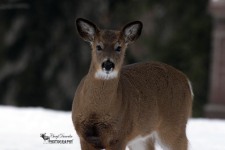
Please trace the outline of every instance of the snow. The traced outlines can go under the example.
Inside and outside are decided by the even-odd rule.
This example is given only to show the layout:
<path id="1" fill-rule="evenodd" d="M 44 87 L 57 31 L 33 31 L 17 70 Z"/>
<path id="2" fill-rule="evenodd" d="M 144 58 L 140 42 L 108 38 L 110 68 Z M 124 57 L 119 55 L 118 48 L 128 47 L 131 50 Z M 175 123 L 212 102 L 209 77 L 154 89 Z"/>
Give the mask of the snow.
<path id="1" fill-rule="evenodd" d="M 0 150 L 60 150 L 64 149 L 69 150 L 80 150 L 79 139 L 74 129 L 72 122 L 71 116 L 71 112 L 67 112 L 50 110 L 41 108 L 20 108 L 5 106 L 0 106 Z M 187 128 L 187 134 L 189 141 L 189 150 L 198 150 L 202 149 L 207 150 L 225 150 L 225 120 L 195 119 L 190 119 Z M 45 142 L 40 136 L 41 133 L 46 133 L 46 135 L 50 135 L 52 133 L 56 135 L 62 134 L 67 135 L 72 135 L 73 144 L 49 144 Z"/>

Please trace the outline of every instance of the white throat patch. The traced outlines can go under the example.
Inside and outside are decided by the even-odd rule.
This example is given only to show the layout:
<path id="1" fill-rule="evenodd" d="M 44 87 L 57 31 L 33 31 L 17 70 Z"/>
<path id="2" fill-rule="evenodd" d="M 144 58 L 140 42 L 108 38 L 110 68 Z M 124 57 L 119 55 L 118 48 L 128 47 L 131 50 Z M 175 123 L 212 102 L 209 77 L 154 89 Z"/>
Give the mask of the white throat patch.
<path id="1" fill-rule="evenodd" d="M 108 72 L 104 71 L 100 69 L 95 73 L 95 78 L 104 80 L 108 80 L 112 79 L 117 78 L 118 74 L 118 72 L 119 71 L 115 70 Z"/>

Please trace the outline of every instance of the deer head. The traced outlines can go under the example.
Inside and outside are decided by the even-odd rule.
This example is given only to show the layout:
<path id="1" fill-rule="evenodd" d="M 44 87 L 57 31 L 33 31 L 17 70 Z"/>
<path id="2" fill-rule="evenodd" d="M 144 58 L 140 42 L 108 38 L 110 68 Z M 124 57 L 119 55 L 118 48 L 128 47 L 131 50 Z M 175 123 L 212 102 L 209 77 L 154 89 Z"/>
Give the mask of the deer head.
<path id="1" fill-rule="evenodd" d="M 142 29 L 142 23 L 139 21 L 135 21 L 128 24 L 123 27 L 122 30 L 118 31 L 110 30 L 102 30 L 99 28 L 93 23 L 85 19 L 79 18 L 76 20 L 76 24 L 78 32 L 82 38 L 84 40 L 90 43 L 92 51 L 92 64 L 91 66 L 94 71 L 94 77 L 97 79 L 102 79 L 106 80 L 110 79 L 117 78 L 123 63 L 126 47 L 127 49 L 128 43 L 129 44 L 135 41 L 140 36 Z"/>

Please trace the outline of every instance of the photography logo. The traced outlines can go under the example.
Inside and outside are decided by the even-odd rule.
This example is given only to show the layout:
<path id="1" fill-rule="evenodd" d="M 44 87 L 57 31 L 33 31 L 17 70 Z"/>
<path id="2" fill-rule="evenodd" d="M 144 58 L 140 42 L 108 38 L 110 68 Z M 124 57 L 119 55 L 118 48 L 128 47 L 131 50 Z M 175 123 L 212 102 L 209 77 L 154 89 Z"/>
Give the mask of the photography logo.
<path id="1" fill-rule="evenodd" d="M 42 133 L 41 132 L 40 137 L 43 138 L 44 142 L 44 144 L 73 144 L 73 139 L 72 135 L 67 135 L 62 133 L 58 134 L 55 134 L 51 133 L 47 135 L 46 133 Z"/>

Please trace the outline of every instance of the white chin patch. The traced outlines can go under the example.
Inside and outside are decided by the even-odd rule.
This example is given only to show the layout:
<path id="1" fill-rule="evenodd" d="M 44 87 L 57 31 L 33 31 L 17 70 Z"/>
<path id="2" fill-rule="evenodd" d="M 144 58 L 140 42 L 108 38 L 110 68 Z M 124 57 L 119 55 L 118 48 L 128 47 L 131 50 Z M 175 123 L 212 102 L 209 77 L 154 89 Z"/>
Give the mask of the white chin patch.
<path id="1" fill-rule="evenodd" d="M 112 79 L 117 78 L 118 74 L 118 71 L 116 70 L 111 71 L 107 71 L 99 69 L 95 74 L 95 78 L 104 80 L 108 80 Z"/>

